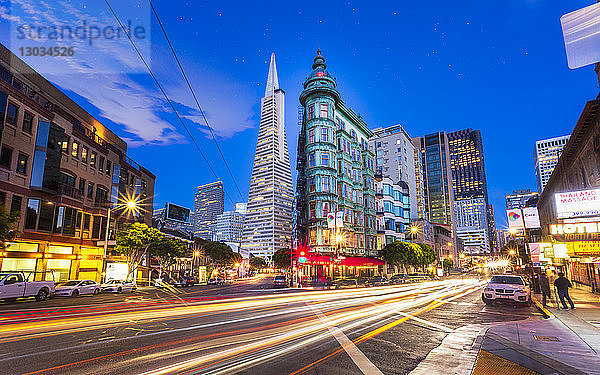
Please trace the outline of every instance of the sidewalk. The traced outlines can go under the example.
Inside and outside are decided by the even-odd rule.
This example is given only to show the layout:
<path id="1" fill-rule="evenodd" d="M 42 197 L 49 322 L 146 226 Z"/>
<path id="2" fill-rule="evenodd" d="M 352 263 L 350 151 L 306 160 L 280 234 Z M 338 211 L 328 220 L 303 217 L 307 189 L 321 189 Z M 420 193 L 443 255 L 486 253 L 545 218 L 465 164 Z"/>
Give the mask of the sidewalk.
<path id="1" fill-rule="evenodd" d="M 473 375 L 492 374 L 600 374 L 600 296 L 592 294 L 582 289 L 576 288 L 570 293 L 577 309 L 565 311 L 557 309 L 556 301 L 550 302 L 547 310 L 550 314 L 550 319 L 531 319 L 492 326 L 485 333 L 472 373 Z M 542 298 L 537 296 L 538 302 Z"/>

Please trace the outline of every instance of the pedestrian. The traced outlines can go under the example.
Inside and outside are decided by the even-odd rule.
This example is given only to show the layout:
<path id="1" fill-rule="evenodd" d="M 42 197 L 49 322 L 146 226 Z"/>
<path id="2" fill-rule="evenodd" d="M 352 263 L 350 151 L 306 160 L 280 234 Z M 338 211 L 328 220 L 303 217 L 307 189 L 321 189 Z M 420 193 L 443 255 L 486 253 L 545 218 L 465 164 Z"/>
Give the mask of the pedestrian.
<path id="1" fill-rule="evenodd" d="M 572 287 L 571 283 L 568 279 L 564 277 L 564 273 L 559 271 L 558 275 L 559 277 L 554 281 L 554 285 L 556 289 L 562 305 L 564 310 L 568 310 L 567 303 L 566 305 L 565 298 L 569 302 L 571 309 L 575 309 L 574 304 L 570 297 L 568 292 L 568 288 Z"/>
<path id="2" fill-rule="evenodd" d="M 547 300 L 551 300 L 551 290 L 549 280 L 546 274 L 542 273 L 539 279 L 540 290 L 541 290 L 543 306 L 547 308 Z"/>

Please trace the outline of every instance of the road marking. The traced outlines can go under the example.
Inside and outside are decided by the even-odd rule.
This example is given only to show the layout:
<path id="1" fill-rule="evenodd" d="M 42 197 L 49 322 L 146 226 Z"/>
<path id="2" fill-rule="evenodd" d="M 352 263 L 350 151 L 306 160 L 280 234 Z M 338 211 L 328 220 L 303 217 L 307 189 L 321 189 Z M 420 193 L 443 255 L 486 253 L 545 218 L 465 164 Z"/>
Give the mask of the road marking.
<path id="1" fill-rule="evenodd" d="M 311 306 L 315 314 L 321 322 L 325 324 L 332 335 L 338 342 L 357 366 L 363 374 L 383 374 L 350 339 L 346 336 L 342 330 L 332 324 L 328 317 L 315 307 Z"/>

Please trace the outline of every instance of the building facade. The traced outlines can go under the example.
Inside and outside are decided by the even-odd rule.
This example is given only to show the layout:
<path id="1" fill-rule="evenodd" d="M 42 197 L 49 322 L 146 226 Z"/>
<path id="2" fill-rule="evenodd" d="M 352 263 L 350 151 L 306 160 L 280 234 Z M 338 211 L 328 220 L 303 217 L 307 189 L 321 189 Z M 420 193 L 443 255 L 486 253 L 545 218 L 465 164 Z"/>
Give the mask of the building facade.
<path id="1" fill-rule="evenodd" d="M 535 143 L 534 155 L 536 176 L 538 189 L 538 193 L 541 194 L 547 183 L 556 165 L 564 147 L 569 139 L 569 135 L 537 141 Z"/>
<path id="2" fill-rule="evenodd" d="M 453 194 L 452 177 L 450 165 L 450 158 L 447 135 L 444 131 L 412 139 L 416 149 L 420 150 L 423 163 L 423 173 L 425 196 L 425 205 L 429 219 L 433 223 L 443 224 L 452 226 L 453 220 Z"/>
<path id="3" fill-rule="evenodd" d="M 285 131 L 285 112 L 284 103 L 285 93 L 279 86 L 278 77 L 274 53 L 271 57 L 265 94 L 261 101 L 261 118 L 250 185 L 242 244 L 242 251 L 269 260 L 275 251 L 282 248 L 290 248 L 292 244 L 292 206 L 294 198 L 293 187 L 287 142 Z"/>
<path id="4" fill-rule="evenodd" d="M 7 49 L 0 45 L 0 204 L 8 211 L 18 215 L 17 237 L 6 245 L 6 249 L 0 258 L 2 271 L 38 271 L 36 278 L 45 278 L 58 281 L 81 278 L 100 281 L 105 261 L 112 263 L 127 263 L 121 256 L 104 256 L 104 241 L 107 231 L 107 209 L 111 209 L 109 240 L 114 238 L 114 224 L 119 225 L 126 221 L 139 221 L 151 225 L 155 175 L 127 157 L 127 144 Z M 126 211 L 118 208 L 127 200 L 136 200 L 139 209 Z M 109 241 L 110 248 L 115 242 Z"/>
<path id="5" fill-rule="evenodd" d="M 390 178 L 396 183 L 402 181 L 408 186 L 411 218 L 418 218 L 417 176 L 415 162 L 415 152 L 412 140 L 400 124 L 391 127 L 373 129 L 373 135 L 369 141 L 369 148 L 375 155 L 375 174 Z"/>
<path id="6" fill-rule="evenodd" d="M 567 272 L 567 277 L 577 285 L 590 288 L 592 292 L 600 293 L 600 229 L 597 225 L 600 220 L 600 151 L 600 97 L 587 102 L 579 119 L 541 195 L 537 204 L 542 231 L 542 239 L 552 251 L 545 253 L 546 259 L 541 264 Z M 557 199 L 561 200 L 560 213 L 557 206 Z"/>
<path id="7" fill-rule="evenodd" d="M 296 224 L 299 243 L 307 247 L 310 254 L 306 265 L 311 266 L 310 273 L 318 276 L 327 274 L 335 277 L 338 272 L 348 272 L 351 263 L 356 265 L 352 272 L 356 272 L 362 267 L 382 263 L 376 260 L 369 260 L 365 257 L 376 256 L 376 240 L 377 236 L 375 206 L 374 154 L 369 150 L 368 141 L 372 134 L 364 120 L 345 105 L 336 87 L 337 83 L 326 69 L 325 60 L 318 50 L 310 74 L 304 83 L 304 89 L 300 96 L 300 102 L 305 109 L 298 145 L 297 217 Z M 341 216 L 335 226 L 328 225 L 327 216 L 331 213 Z M 318 254 L 330 254 L 323 262 L 317 259 Z M 342 267 L 334 267 L 335 262 Z"/>
<path id="8" fill-rule="evenodd" d="M 213 234 L 212 241 L 241 243 L 242 239 L 245 217 L 245 215 L 236 211 L 226 211 L 215 218 L 212 232 Z"/>
<path id="9" fill-rule="evenodd" d="M 207 184 L 198 186 L 195 195 L 194 217 L 195 221 L 195 235 L 201 238 L 209 240 L 212 238 L 212 228 L 215 218 L 224 212 L 224 196 L 223 181 L 217 181 Z"/>
<path id="10" fill-rule="evenodd" d="M 466 129 L 449 133 L 447 136 L 449 149 L 454 201 L 454 212 L 456 236 L 463 240 L 465 251 L 470 254 L 490 254 L 490 233 L 494 233 L 495 229 L 489 217 L 489 209 L 482 138 L 479 130 Z"/>
<path id="11" fill-rule="evenodd" d="M 421 150 L 417 148 L 414 148 L 415 179 L 417 216 L 412 215 L 412 219 L 420 219 L 425 221 L 429 221 L 428 209 L 427 211 L 426 202 L 424 173 L 423 156 Z"/>
<path id="12" fill-rule="evenodd" d="M 386 245 L 398 240 L 403 241 L 410 226 L 410 198 L 408 185 L 404 181 L 396 182 L 391 178 L 376 174 L 375 177 L 375 191 L 377 223 L 377 249 L 380 250 Z"/>

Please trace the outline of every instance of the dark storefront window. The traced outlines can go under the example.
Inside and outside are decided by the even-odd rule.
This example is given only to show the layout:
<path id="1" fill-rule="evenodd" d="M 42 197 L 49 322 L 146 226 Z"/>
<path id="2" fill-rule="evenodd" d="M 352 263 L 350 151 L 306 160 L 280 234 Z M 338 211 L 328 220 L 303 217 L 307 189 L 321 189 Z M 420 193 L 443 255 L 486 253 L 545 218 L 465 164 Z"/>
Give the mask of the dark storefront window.
<path id="1" fill-rule="evenodd" d="M 13 150 L 10 148 L 3 146 L 0 152 L 0 166 L 1 166 L 7 169 L 11 169 L 12 155 Z"/>
<path id="2" fill-rule="evenodd" d="M 11 214 L 20 214 L 22 205 L 22 197 L 17 195 L 13 195 L 11 205 Z"/>
<path id="3" fill-rule="evenodd" d="M 40 204 L 40 200 L 34 199 L 29 199 L 26 211 L 25 225 L 25 229 L 36 229 L 37 220 L 39 213 Z"/>
<path id="4" fill-rule="evenodd" d="M 63 235 L 68 236 L 75 236 L 75 235 L 77 212 L 75 209 L 69 207 L 65 207 L 63 227 Z"/>
<path id="5" fill-rule="evenodd" d="M 41 204 L 40 209 L 38 227 L 39 231 L 51 232 L 52 231 L 54 215 L 54 204 L 51 202 L 45 201 Z"/>
<path id="6" fill-rule="evenodd" d="M 55 208 L 55 221 L 54 225 L 53 232 L 58 234 L 62 233 L 63 222 L 64 218 L 64 213 L 65 207 L 61 206 Z"/>
<path id="7" fill-rule="evenodd" d="M 100 216 L 95 216 L 93 217 L 92 230 L 92 239 L 96 239 L 100 238 L 101 220 L 102 217 Z"/>

